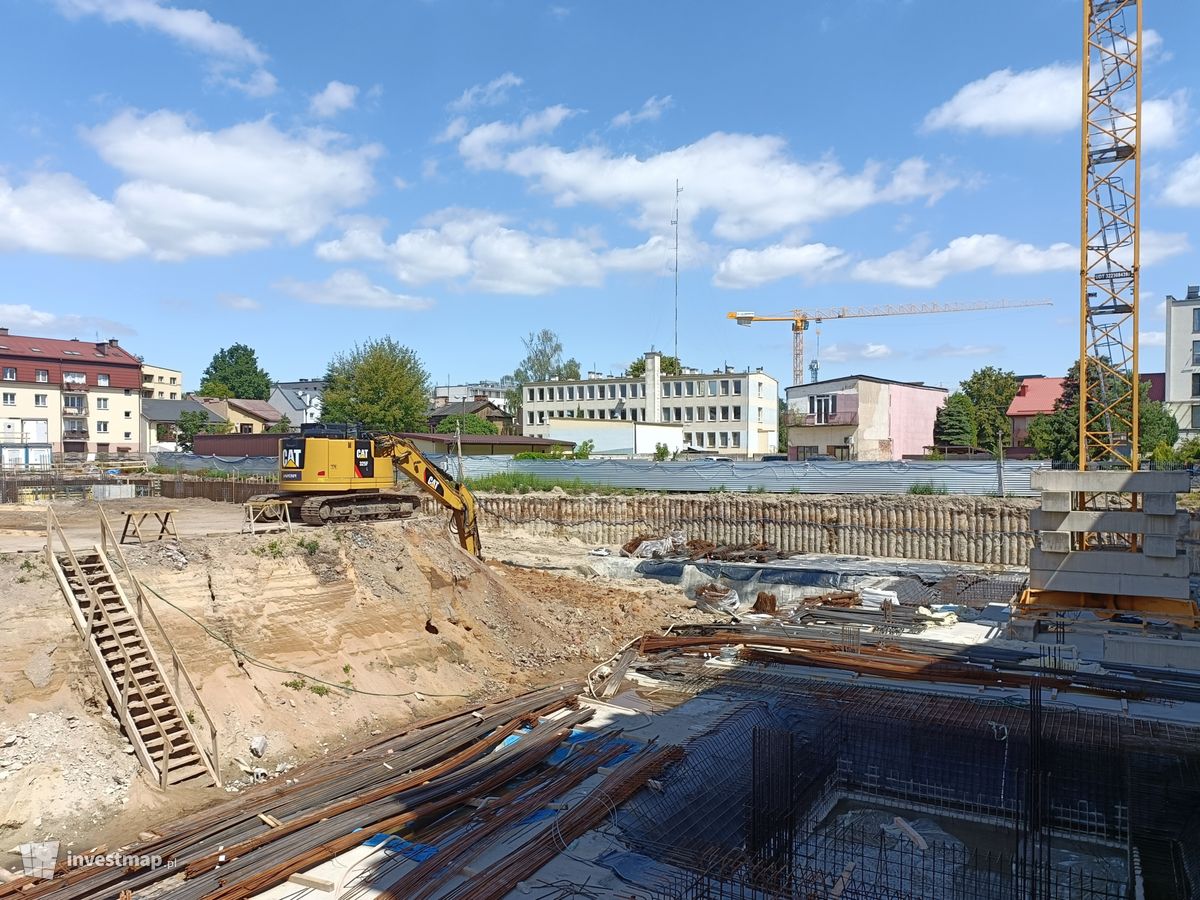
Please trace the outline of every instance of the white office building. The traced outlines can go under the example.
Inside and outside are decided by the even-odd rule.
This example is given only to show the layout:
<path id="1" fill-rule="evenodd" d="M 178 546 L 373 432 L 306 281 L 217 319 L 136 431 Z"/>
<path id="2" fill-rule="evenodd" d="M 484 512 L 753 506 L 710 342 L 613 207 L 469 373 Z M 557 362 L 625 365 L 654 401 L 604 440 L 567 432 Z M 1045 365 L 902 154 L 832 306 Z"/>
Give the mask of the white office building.
<path id="1" fill-rule="evenodd" d="M 478 383 L 454 385 L 435 385 L 431 397 L 431 404 L 435 409 L 451 404 L 481 399 L 486 399 L 507 412 L 507 388 L 503 383 L 495 381 L 482 381 Z"/>
<path id="2" fill-rule="evenodd" d="M 552 420 L 612 420 L 677 425 L 681 428 L 683 446 L 713 455 L 748 458 L 778 450 L 778 382 L 761 369 L 738 371 L 731 366 L 708 373 L 686 369 L 682 375 L 664 375 L 661 370 L 661 353 L 647 352 L 645 374 L 639 377 L 610 377 L 591 372 L 586 379 L 570 381 L 555 380 L 526 384 L 523 388 L 521 419 L 523 435 L 550 436 Z"/>
<path id="3" fill-rule="evenodd" d="M 1165 402 L 1179 424 L 1181 440 L 1200 435 L 1200 285 L 1189 285 L 1184 299 L 1168 295 L 1166 299 L 1166 324 L 1165 357 L 1166 373 Z"/>

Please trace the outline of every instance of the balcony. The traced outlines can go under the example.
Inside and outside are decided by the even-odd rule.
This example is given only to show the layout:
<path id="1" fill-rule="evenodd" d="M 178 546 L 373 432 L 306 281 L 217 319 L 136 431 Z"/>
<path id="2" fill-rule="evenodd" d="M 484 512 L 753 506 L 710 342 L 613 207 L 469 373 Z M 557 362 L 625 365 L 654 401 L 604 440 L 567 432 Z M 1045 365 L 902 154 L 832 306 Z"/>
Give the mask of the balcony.
<path id="1" fill-rule="evenodd" d="M 64 405 L 63 410 L 63 417 L 85 417 L 89 415 L 88 407 L 84 406 L 80 406 Z"/>
<path id="2" fill-rule="evenodd" d="M 62 440 L 65 442 L 78 441 L 87 441 L 89 438 L 89 431 L 86 429 L 78 429 L 74 430 L 67 430 L 63 432 Z"/>
<path id="3" fill-rule="evenodd" d="M 89 389 L 87 382 L 64 382 L 62 389 L 67 392 L 77 391 L 81 392 Z"/>
<path id="4" fill-rule="evenodd" d="M 856 410 L 850 411 L 840 411 L 835 413 L 813 414 L 788 413 L 783 416 L 783 424 L 788 427 L 839 426 L 857 426 L 860 421 Z"/>

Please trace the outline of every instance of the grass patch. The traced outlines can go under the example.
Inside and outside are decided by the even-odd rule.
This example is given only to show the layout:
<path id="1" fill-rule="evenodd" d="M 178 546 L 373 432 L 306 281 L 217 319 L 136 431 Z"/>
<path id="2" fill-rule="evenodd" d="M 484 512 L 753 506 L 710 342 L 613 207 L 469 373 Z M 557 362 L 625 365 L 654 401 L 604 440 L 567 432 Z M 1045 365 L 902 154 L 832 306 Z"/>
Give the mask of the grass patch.
<path id="1" fill-rule="evenodd" d="M 285 686 L 297 691 L 302 690 L 307 686 L 307 681 L 303 678 L 296 678 L 282 683 Z"/>
<path id="2" fill-rule="evenodd" d="M 550 478 L 527 473 L 513 472 L 503 472 L 475 478 L 466 479 L 466 486 L 473 491 L 515 494 L 521 494 L 550 490 L 557 487 L 569 494 L 618 494 L 641 493 L 636 489 L 615 487 L 585 482 L 580 479 Z"/>
<path id="3" fill-rule="evenodd" d="M 936 485 L 931 482 L 920 482 L 910 486 L 908 490 L 908 494 L 913 495 L 946 495 L 949 493 L 947 489 L 944 485 Z"/>
<path id="4" fill-rule="evenodd" d="M 319 541 L 315 538 L 309 539 L 297 538 L 297 546 L 304 550 L 308 555 L 312 556 L 316 554 L 320 547 Z"/>
<path id="5" fill-rule="evenodd" d="M 331 689 L 327 685 L 318 683 L 316 684 L 312 684 L 308 686 L 308 690 L 315 695 L 323 697 L 328 695 Z"/>
<path id="6" fill-rule="evenodd" d="M 271 541 L 264 545 L 259 545 L 251 548 L 251 553 L 258 556 L 279 559 L 285 555 L 285 546 L 281 540 L 276 539 Z M 316 552 L 317 541 L 313 540 L 314 548 L 309 551 L 311 555 Z"/>

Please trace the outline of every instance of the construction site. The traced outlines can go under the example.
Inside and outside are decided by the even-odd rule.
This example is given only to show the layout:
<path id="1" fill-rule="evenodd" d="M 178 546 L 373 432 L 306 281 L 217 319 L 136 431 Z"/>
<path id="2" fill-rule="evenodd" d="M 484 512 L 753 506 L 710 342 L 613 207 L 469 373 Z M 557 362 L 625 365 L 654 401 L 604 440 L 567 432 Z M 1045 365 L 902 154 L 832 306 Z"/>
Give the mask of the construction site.
<path id="1" fill-rule="evenodd" d="M 1138 341 L 1142 15 L 1141 0 L 1085 0 L 1078 467 L 1029 467 L 1030 497 L 691 493 L 616 495 L 475 492 L 406 436 L 318 422 L 279 439 L 276 474 L 209 500 L 145 474 L 110 491 L 79 476 L 0 481 L 0 587 L 8 607 L 0 639 L 0 842 L 0 900 L 390 900 L 494 898 L 696 900 L 1200 900 L 1200 529 L 1187 470 L 1149 470 L 1140 459 Z M 811 315 L 730 314 L 739 321 L 791 321 L 800 383 L 802 337 Z"/>

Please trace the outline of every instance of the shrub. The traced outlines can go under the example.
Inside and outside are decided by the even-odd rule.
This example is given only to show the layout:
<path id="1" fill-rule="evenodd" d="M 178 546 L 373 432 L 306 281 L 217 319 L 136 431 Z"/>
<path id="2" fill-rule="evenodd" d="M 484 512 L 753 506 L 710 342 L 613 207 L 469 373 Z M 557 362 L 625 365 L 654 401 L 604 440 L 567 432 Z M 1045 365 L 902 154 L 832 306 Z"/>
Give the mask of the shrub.
<path id="1" fill-rule="evenodd" d="M 944 495 L 948 494 L 947 488 L 943 485 L 936 485 L 931 482 L 922 482 L 913 484 L 909 487 L 908 492 L 911 495 Z"/>

